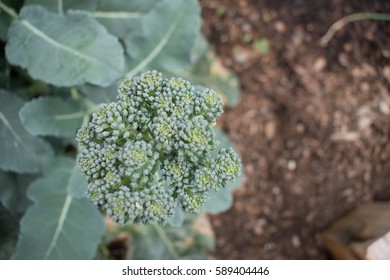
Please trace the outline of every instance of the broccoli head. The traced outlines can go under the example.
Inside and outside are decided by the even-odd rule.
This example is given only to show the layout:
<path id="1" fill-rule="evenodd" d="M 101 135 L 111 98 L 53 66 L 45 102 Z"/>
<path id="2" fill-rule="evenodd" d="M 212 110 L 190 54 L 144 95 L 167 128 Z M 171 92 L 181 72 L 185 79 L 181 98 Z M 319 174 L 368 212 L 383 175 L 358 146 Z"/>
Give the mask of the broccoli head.
<path id="1" fill-rule="evenodd" d="M 107 104 L 101 104 L 92 115 L 90 121 L 80 128 L 77 135 L 80 149 L 78 160 L 79 167 L 88 180 L 87 194 L 94 204 L 107 211 L 111 219 L 121 224 L 134 223 L 148 224 L 156 222 L 163 224 L 174 214 L 174 210 L 178 205 L 187 211 L 197 213 L 207 199 L 209 190 L 219 190 L 238 176 L 241 168 L 240 160 L 233 149 L 219 149 L 212 127 L 223 111 L 221 97 L 211 89 L 197 90 L 187 81 L 180 78 L 163 79 L 160 72 L 150 71 L 130 80 L 123 81 L 119 87 L 117 101 Z"/>

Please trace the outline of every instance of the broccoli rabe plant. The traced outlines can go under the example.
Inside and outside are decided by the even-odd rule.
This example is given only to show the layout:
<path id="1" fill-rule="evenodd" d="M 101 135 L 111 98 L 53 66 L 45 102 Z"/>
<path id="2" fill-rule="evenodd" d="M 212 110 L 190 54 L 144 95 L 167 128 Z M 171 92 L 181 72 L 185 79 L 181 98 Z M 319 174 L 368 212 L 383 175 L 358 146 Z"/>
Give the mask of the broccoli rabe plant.
<path id="1" fill-rule="evenodd" d="M 241 184 L 241 176 L 229 183 L 235 172 L 236 155 L 229 149 L 233 144 L 224 133 L 212 125 L 222 111 L 220 98 L 202 86 L 212 88 L 221 95 L 225 106 L 234 106 L 239 101 L 239 86 L 237 77 L 219 64 L 206 39 L 200 34 L 201 10 L 198 0 L 115 0 L 91 0 L 85 1 L 63 0 L 0 0 L 0 258 L 27 259 L 73 259 L 112 258 L 107 245 L 124 234 L 131 242 L 126 258 L 206 258 L 208 251 L 212 249 L 214 238 L 195 229 L 199 220 L 206 216 L 184 212 L 220 213 L 232 207 L 232 191 Z M 155 69 L 167 77 L 182 77 L 194 84 L 194 88 L 181 79 L 164 80 L 156 71 L 134 78 L 138 74 Z M 114 221 L 129 223 L 125 227 L 111 222 L 102 212 L 108 212 Z M 121 86 L 119 96 L 115 99 L 119 81 L 128 78 Z"/>
<path id="2" fill-rule="evenodd" d="M 178 206 L 189 212 L 198 213 L 201 207 L 207 199 L 210 190 L 219 190 L 235 179 L 240 173 L 240 161 L 233 149 L 218 148 L 218 142 L 215 138 L 213 128 L 217 118 L 223 112 L 221 97 L 211 89 L 196 90 L 189 82 L 179 78 L 163 79 L 161 72 L 149 71 L 130 80 L 124 80 L 119 87 L 117 101 L 100 105 L 89 121 L 79 129 L 77 136 L 80 148 L 78 163 L 81 170 L 88 178 L 87 194 L 94 204 L 107 211 L 111 219 L 121 224 L 134 223 L 148 224 L 156 222 L 164 225 L 174 213 L 174 209 Z"/>

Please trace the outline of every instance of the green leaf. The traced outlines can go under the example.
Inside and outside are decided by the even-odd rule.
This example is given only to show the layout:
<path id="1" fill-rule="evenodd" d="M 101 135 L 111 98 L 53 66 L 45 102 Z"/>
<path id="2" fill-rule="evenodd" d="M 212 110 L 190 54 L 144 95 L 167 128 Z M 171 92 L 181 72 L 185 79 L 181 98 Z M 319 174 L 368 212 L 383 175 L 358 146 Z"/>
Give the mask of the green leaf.
<path id="1" fill-rule="evenodd" d="M 61 170 L 66 171 L 68 171 L 69 167 L 74 165 L 75 161 L 71 158 L 66 156 L 55 156 L 50 160 L 45 163 L 42 168 L 43 174 L 51 174 L 57 172 Z"/>
<path id="2" fill-rule="evenodd" d="M 60 170 L 64 170 L 68 172 L 69 167 L 73 166 L 72 167 L 71 173 L 68 184 L 68 194 L 75 198 L 82 198 L 86 197 L 86 192 L 88 184 L 85 176 L 81 172 L 79 168 L 73 159 L 68 157 L 62 156 L 57 156 L 52 159 L 44 164 L 43 169 L 43 174 L 50 174 L 58 172 Z"/>
<path id="3" fill-rule="evenodd" d="M 86 177 L 83 175 L 77 165 L 75 165 L 72 170 L 72 172 L 71 176 L 69 180 L 68 189 L 68 193 L 73 197 L 77 198 L 81 198 L 86 197 L 87 186 L 88 184 Z"/>
<path id="4" fill-rule="evenodd" d="M 12 21 L 12 18 L 6 13 L 2 11 L 0 11 L 0 40 L 5 41 L 7 40 L 7 35 L 8 29 Z M 2 0 L 3 3 L 9 7 L 11 7 L 18 10 L 23 4 L 23 0 Z"/>
<path id="5" fill-rule="evenodd" d="M 199 61 L 203 59 L 211 49 L 211 48 L 206 38 L 200 33 L 199 33 L 196 38 L 195 44 L 191 52 L 191 60 L 194 66 L 195 65 L 199 62 Z M 209 67 L 205 67 L 204 70 L 207 71 Z"/>
<path id="6" fill-rule="evenodd" d="M 63 11 L 74 10 L 84 10 L 91 11 L 95 9 L 99 1 L 99 0 L 64 0 L 62 1 L 63 5 L 62 9 Z M 24 5 L 34 5 L 34 4 L 43 6 L 47 9 L 52 12 L 57 13 L 59 12 L 59 0 L 26 0 Z"/>
<path id="7" fill-rule="evenodd" d="M 191 51 L 194 45 L 196 36 L 198 34 L 201 20 L 198 1 L 194 0 L 180 1 L 182 0 L 164 0 L 159 2 L 158 6 L 142 17 L 140 26 L 143 27 L 133 31 L 126 37 L 125 41 L 127 52 L 130 58 L 129 65 L 130 72 L 126 74 L 127 79 L 132 77 L 143 70 L 152 69 L 161 70 L 168 69 L 170 70 L 188 68 L 191 64 L 190 57 Z"/>
<path id="8" fill-rule="evenodd" d="M 267 39 L 263 38 L 264 39 L 255 40 L 253 44 L 253 49 L 258 52 L 262 54 L 267 54 L 269 51 L 270 46 L 269 45 L 269 41 Z"/>
<path id="9" fill-rule="evenodd" d="M 71 174 L 69 178 L 68 187 L 68 194 L 75 198 L 82 198 L 86 197 L 86 192 L 88 183 L 85 177 L 81 172 L 79 168 L 73 159 L 68 157 L 62 156 L 57 156 L 52 159 L 44 164 L 43 169 L 43 174 L 50 174 L 55 173 L 61 170 L 68 172 L 69 167 L 72 167 Z"/>
<path id="10" fill-rule="evenodd" d="M 133 0 L 129 1 L 117 0 L 63 0 L 63 11 L 74 10 L 82 10 L 89 11 L 92 17 L 94 18 L 106 27 L 109 32 L 121 38 L 125 38 L 128 33 L 138 28 L 139 28 L 139 22 L 141 17 L 157 5 L 159 1 L 149 0 Z M 52 0 L 26 0 L 25 5 L 35 4 L 43 6 L 53 13 L 58 13 L 59 9 L 58 5 L 58 1 Z"/>
<path id="11" fill-rule="evenodd" d="M 222 96 L 224 104 L 231 107 L 238 104 L 240 96 L 240 87 L 238 78 L 233 72 L 223 66 L 221 62 L 211 49 L 207 41 L 202 35 L 198 35 L 196 43 L 192 51 L 191 56 L 193 67 L 191 70 L 187 70 L 171 71 L 171 73 L 189 80 L 192 82 L 201 86 L 207 87 L 212 89 Z"/>
<path id="12" fill-rule="evenodd" d="M 68 193 L 68 189 L 74 189 L 71 185 L 76 181 L 72 179 L 75 162 L 72 160 L 61 158 L 52 162 L 52 166 L 44 170 L 44 177 L 38 179 L 31 184 L 27 194 L 34 203 L 28 210 L 22 219 L 20 225 L 20 238 L 13 259 L 90 259 L 94 257 L 96 253 L 97 246 L 104 232 L 105 227 L 103 217 L 87 198 L 77 198 Z"/>
<path id="13" fill-rule="evenodd" d="M 140 27 L 140 21 L 143 16 L 149 11 L 153 9 L 160 1 L 144 0 L 134 0 L 130 1 L 116 0 L 100 0 L 96 9 L 96 10 L 92 12 L 92 16 L 105 26 L 109 32 L 121 38 L 125 38 L 129 33 L 134 31 Z"/>
<path id="14" fill-rule="evenodd" d="M 214 237 L 210 230 L 205 230 L 204 224 L 208 224 L 209 228 L 211 228 L 206 215 L 197 216 L 193 215 L 184 215 L 184 220 L 183 225 L 179 228 L 167 225 L 166 227 L 161 227 L 155 224 L 150 226 L 132 226 L 133 231 L 132 236 L 133 241 L 131 245 L 131 255 L 133 259 L 155 259 L 159 260 L 164 259 L 206 259 L 208 251 L 212 250 L 214 245 Z"/>
<path id="15" fill-rule="evenodd" d="M 202 209 L 207 212 L 210 213 L 215 214 L 220 213 L 226 211 L 232 206 L 233 202 L 233 198 L 232 194 L 233 190 L 238 187 L 242 179 L 240 176 L 239 178 L 234 181 L 230 183 L 224 188 L 218 191 L 213 191 L 212 189 L 209 193 L 209 198 L 203 206 Z"/>
<path id="16" fill-rule="evenodd" d="M 57 86 L 71 86 L 83 84 L 87 82 L 101 86 L 108 86 L 121 76 L 124 65 L 123 50 L 117 38 L 108 33 L 106 29 L 86 12 L 70 11 L 65 15 L 61 16 L 50 12 L 39 6 L 24 6 L 20 13 L 18 19 L 13 22 L 9 30 L 6 48 L 6 56 L 10 63 L 25 68 L 34 79 L 40 79 Z"/>
<path id="17" fill-rule="evenodd" d="M 19 213 L 24 213 L 26 209 L 30 206 L 31 202 L 27 197 L 27 189 L 29 185 L 37 176 L 31 175 L 22 175 L 14 173 L 9 172 L 5 172 L 0 170 L 0 201 L 3 206 L 7 209 Z"/>
<path id="18" fill-rule="evenodd" d="M 24 103 L 22 99 L 4 90 L 0 90 L 0 135 L 1 139 L 0 144 L 0 168 L 7 171 L 12 171 L 20 173 L 39 173 L 42 164 L 48 157 L 52 155 L 52 151 L 49 145 L 44 141 L 29 134 L 22 125 L 19 118 L 18 113 Z"/>
<path id="19" fill-rule="evenodd" d="M 152 225 L 150 226 L 139 226 L 133 235 L 132 254 L 132 259 L 143 259 L 147 260 L 156 259 L 178 259 L 178 255 L 174 247 L 169 238 L 166 234 L 164 229 L 157 225 Z"/>
<path id="20" fill-rule="evenodd" d="M 178 227 L 182 226 L 184 219 L 184 213 L 181 205 L 177 205 L 179 206 L 176 206 L 174 215 L 168 219 L 168 223 L 172 226 L 174 227 Z"/>
<path id="21" fill-rule="evenodd" d="M 103 103 L 109 103 L 115 101 L 117 94 L 118 85 L 115 83 L 107 87 L 99 87 L 88 84 L 84 85 L 80 87 L 80 90 L 86 94 L 91 101 L 97 105 Z"/>
<path id="22" fill-rule="evenodd" d="M 231 207 L 233 202 L 233 198 L 232 194 L 234 190 L 238 188 L 241 184 L 243 179 L 243 174 L 240 174 L 234 181 L 230 183 L 222 189 L 218 191 L 209 191 L 209 198 L 203 206 L 202 209 L 207 212 L 216 214 L 227 210 Z M 224 148 L 235 147 L 231 141 L 226 134 L 216 127 L 214 130 L 216 135 L 216 139 L 220 142 L 219 149 Z"/>
<path id="23" fill-rule="evenodd" d="M 42 97 L 26 103 L 19 112 L 20 118 L 22 123 L 29 132 L 34 135 L 65 137 L 70 137 L 74 138 L 83 121 L 83 119 L 86 113 L 77 102 L 70 100 L 64 100 L 58 97 Z"/>

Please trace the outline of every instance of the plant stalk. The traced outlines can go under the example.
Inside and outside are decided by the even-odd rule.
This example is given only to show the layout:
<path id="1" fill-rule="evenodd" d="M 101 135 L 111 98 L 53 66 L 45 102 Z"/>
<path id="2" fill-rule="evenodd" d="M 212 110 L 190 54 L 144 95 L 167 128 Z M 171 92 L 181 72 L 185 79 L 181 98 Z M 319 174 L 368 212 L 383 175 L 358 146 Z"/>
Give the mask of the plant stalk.
<path id="1" fill-rule="evenodd" d="M 390 21 L 390 14 L 376 13 L 356 13 L 344 17 L 335 22 L 328 30 L 326 34 L 320 39 L 320 42 L 321 46 L 326 46 L 333 37 L 335 33 L 349 23 L 362 20 L 379 20 Z"/>

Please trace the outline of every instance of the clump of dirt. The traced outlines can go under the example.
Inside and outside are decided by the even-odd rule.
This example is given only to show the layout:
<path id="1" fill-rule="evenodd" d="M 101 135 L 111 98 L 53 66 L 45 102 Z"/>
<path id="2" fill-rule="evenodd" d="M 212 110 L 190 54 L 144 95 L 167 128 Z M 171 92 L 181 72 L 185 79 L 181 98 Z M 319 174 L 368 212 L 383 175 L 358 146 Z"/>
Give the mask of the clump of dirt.
<path id="1" fill-rule="evenodd" d="M 239 77 L 242 89 L 242 100 L 235 108 L 226 109 L 218 125 L 230 135 L 242 157 L 245 174 L 244 184 L 236 193 L 233 207 L 226 213 L 210 216 L 218 240 L 215 257 L 219 259 L 325 259 L 329 257 L 318 234 L 331 223 L 362 202 L 376 200 L 388 201 L 390 197 L 390 62 L 390 23 L 383 21 L 362 21 L 351 23 L 337 32 L 326 48 L 319 45 L 319 40 L 333 23 L 344 16 L 356 12 L 390 12 L 390 2 L 378 0 L 372 1 L 311 1 L 297 0 L 241 1 L 203 0 L 202 4 L 204 23 L 202 30 L 213 46 L 225 66 L 235 71 Z"/>

